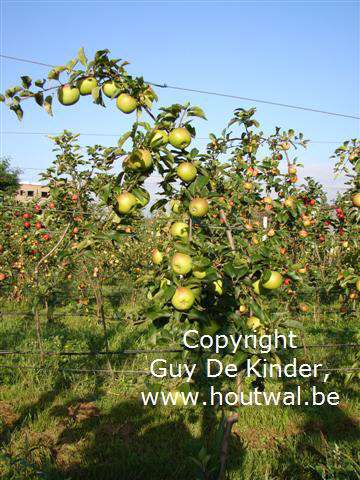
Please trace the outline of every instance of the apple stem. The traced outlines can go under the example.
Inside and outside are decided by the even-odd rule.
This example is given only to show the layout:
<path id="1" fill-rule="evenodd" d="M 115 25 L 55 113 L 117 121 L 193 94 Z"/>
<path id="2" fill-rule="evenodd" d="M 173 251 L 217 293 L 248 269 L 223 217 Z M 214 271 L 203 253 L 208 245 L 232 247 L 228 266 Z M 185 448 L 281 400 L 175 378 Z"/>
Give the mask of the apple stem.
<path id="1" fill-rule="evenodd" d="M 144 107 L 144 109 L 147 113 L 152 119 L 152 120 L 156 121 L 156 118 L 148 108 L 149 107 Z"/>

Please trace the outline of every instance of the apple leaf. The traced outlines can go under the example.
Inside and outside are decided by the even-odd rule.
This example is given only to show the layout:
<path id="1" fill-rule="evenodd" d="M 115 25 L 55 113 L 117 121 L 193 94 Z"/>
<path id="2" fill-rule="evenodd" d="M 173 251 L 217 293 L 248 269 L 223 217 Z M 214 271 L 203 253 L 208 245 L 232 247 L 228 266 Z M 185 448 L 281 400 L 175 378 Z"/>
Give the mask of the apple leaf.
<path id="1" fill-rule="evenodd" d="M 146 206 L 150 199 L 150 194 L 144 189 L 140 188 L 136 188 L 132 190 L 132 193 L 135 195 L 139 202 L 142 207 Z"/>
<path id="2" fill-rule="evenodd" d="M 262 321 L 264 320 L 264 314 L 262 310 L 259 306 L 258 304 L 253 301 L 249 304 L 250 311 L 251 310 L 253 315 L 257 317 Z"/>
<path id="3" fill-rule="evenodd" d="M 65 68 L 69 71 L 68 72 L 72 71 L 75 66 L 78 62 L 78 59 L 76 58 L 74 58 L 67 63 Z"/>
<path id="4" fill-rule="evenodd" d="M 82 65 L 87 66 L 87 58 L 85 54 L 84 49 L 85 48 L 81 47 L 78 52 L 78 58 Z"/>
<path id="5" fill-rule="evenodd" d="M 18 105 L 12 105 L 10 106 L 10 110 L 14 111 L 16 114 L 19 120 L 21 121 L 23 117 L 23 111 L 20 105 L 16 104 Z"/>
<path id="6" fill-rule="evenodd" d="M 21 77 L 22 83 L 24 88 L 27 89 L 31 86 L 32 82 L 32 79 L 28 76 L 23 76 Z"/>
<path id="7" fill-rule="evenodd" d="M 119 147 L 122 147 L 127 140 L 131 135 L 131 131 L 129 131 L 127 132 L 120 137 L 117 143 Z"/>
<path id="8" fill-rule="evenodd" d="M 202 118 L 206 120 L 208 120 L 207 119 L 204 112 L 203 111 L 200 107 L 195 106 L 188 110 L 188 116 L 194 116 Z"/>
<path id="9" fill-rule="evenodd" d="M 245 363 L 249 355 L 248 353 L 241 350 L 238 350 L 233 356 L 233 362 L 239 367 Z"/>
<path id="10" fill-rule="evenodd" d="M 46 83 L 46 79 L 39 79 L 35 81 L 35 86 L 40 87 L 38 88 L 43 88 L 44 84 Z"/>
<path id="11" fill-rule="evenodd" d="M 176 251 L 182 253 L 190 255 L 194 254 L 192 249 L 189 245 L 181 243 L 177 243 L 176 246 Z"/>
<path id="12" fill-rule="evenodd" d="M 13 98 L 16 94 L 22 90 L 23 89 L 19 86 L 15 87 L 13 87 L 6 90 L 5 92 L 5 96 L 8 98 Z"/>
<path id="13" fill-rule="evenodd" d="M 44 103 L 44 108 L 49 115 L 51 116 L 53 115 L 52 110 L 52 103 L 53 97 L 50 95 L 46 97 Z"/>
<path id="14" fill-rule="evenodd" d="M 5 102 L 5 96 L 1 94 L 0 95 L 0 102 Z"/>
<path id="15" fill-rule="evenodd" d="M 59 78 L 60 73 L 66 69 L 66 67 L 62 66 L 57 66 L 59 67 L 54 67 L 48 74 L 48 79 L 51 80 L 58 80 Z"/>
<path id="16" fill-rule="evenodd" d="M 152 212 L 161 208 L 168 203 L 168 200 L 166 199 L 160 199 L 151 206 L 150 211 Z"/>
<path id="17" fill-rule="evenodd" d="M 170 318 L 172 314 L 170 310 L 162 310 L 164 309 L 158 307 L 157 305 L 146 310 L 144 313 L 147 318 L 153 321 L 162 318 Z"/>
<path id="18" fill-rule="evenodd" d="M 210 179 L 207 176 L 201 175 L 196 180 L 192 185 L 194 185 L 194 191 L 199 190 L 206 186 Z"/>

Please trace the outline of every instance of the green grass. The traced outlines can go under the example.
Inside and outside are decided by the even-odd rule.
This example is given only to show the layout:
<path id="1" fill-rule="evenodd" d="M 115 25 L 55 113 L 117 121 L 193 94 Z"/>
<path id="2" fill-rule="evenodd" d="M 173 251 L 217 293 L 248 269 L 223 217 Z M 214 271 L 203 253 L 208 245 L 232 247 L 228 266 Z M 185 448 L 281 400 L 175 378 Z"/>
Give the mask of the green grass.
<path id="1" fill-rule="evenodd" d="M 45 478 L 49 479 L 126 480 L 170 480 L 202 478 L 192 457 L 197 457 L 203 446 L 211 454 L 216 455 L 214 440 L 221 413 L 212 408 L 194 407 L 183 408 L 143 407 L 139 400 L 139 393 L 144 387 L 144 377 L 120 375 L 116 377 L 59 372 L 56 368 L 107 368 L 106 357 L 49 357 L 44 361 L 49 370 L 26 370 L 0 369 L 0 478 L 5 480 Z M 322 389 L 339 391 L 341 404 L 335 407 L 244 407 L 239 409 L 239 418 L 230 441 L 227 478 L 233 480 L 351 480 L 360 478 L 358 453 L 360 449 L 359 386 L 355 381 L 345 386 L 341 374 L 333 374 Z M 55 318 L 53 323 L 42 325 L 44 350 L 94 350 L 103 348 L 103 331 L 93 316 Z M 307 343 L 337 343 L 354 341 L 356 319 L 352 321 L 333 315 L 328 316 L 304 317 Z M 0 349 L 33 350 L 37 348 L 32 317 L 4 317 L 0 321 Z M 134 327 L 130 320 L 109 323 L 110 349 L 151 348 L 146 324 Z M 307 353 L 301 352 L 298 356 L 312 362 L 323 360 L 326 365 L 352 365 L 355 350 L 309 349 Z M 110 360 L 114 369 L 147 369 L 154 355 L 141 355 L 132 357 L 115 357 Z M 39 365 L 39 356 L 29 357 L 0 357 L 1 364 Z M 136 305 L 122 305 L 123 312 L 136 311 Z M 111 314 L 113 308 L 108 304 L 107 309 Z M 273 383 L 268 388 L 280 386 Z"/>

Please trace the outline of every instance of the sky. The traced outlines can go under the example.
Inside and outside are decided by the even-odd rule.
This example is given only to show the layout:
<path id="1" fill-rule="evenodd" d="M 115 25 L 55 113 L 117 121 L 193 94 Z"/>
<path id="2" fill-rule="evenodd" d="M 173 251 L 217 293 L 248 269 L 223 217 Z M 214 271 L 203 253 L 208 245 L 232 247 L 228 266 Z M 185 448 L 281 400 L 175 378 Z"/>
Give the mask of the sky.
<path id="1" fill-rule="evenodd" d="M 351 1 L 204 1 L 88 1 L 1 1 L 1 54 L 60 65 L 74 57 L 82 45 L 90 58 L 98 49 L 109 48 L 113 57 L 129 60 L 129 73 L 143 76 L 148 82 L 212 91 L 359 116 L 360 108 L 360 69 L 359 2 Z M 256 116 L 264 132 L 270 134 L 276 126 L 301 132 L 314 143 L 296 154 L 305 167 L 300 177 L 310 175 L 325 184 L 331 198 L 343 187 L 343 179 L 333 180 L 334 161 L 329 159 L 336 146 L 346 139 L 359 137 L 359 120 L 309 112 L 235 99 L 158 88 L 159 105 L 190 102 L 203 108 L 208 120 L 195 122 L 198 137 L 206 138 L 209 132 L 220 133 L 236 108 L 257 107 Z M 4 105 L 0 103 L 0 156 L 11 156 L 13 165 L 22 168 L 22 180 L 37 181 L 39 170 L 48 167 L 54 157 L 51 141 L 44 134 L 60 132 L 64 129 L 82 133 L 111 134 L 115 136 L 81 136 L 81 144 L 88 145 L 99 143 L 112 146 L 134 120 L 134 115 L 123 115 L 110 100 L 106 110 L 94 104 L 86 97 L 73 107 L 63 107 L 54 100 L 54 118 L 50 117 L 41 109 L 29 102 L 22 123 Z M 26 74 L 35 78 L 45 77 L 49 68 L 0 58 L 0 91 L 17 84 L 21 75 Z M 208 142 L 204 139 L 195 142 L 200 149 Z M 39 132 L 43 135 L 23 134 L 26 132 Z"/>

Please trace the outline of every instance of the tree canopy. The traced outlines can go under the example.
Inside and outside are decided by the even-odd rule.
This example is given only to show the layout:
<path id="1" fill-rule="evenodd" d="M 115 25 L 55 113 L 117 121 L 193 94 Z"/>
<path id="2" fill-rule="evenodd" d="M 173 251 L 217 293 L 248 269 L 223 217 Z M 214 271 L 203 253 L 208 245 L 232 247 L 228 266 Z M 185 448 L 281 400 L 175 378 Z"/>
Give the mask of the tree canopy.
<path id="1" fill-rule="evenodd" d="M 0 190 L 1 194 L 12 194 L 16 192 L 19 186 L 19 178 L 20 170 L 12 168 L 11 169 L 10 158 L 6 157 L 0 157 Z"/>

